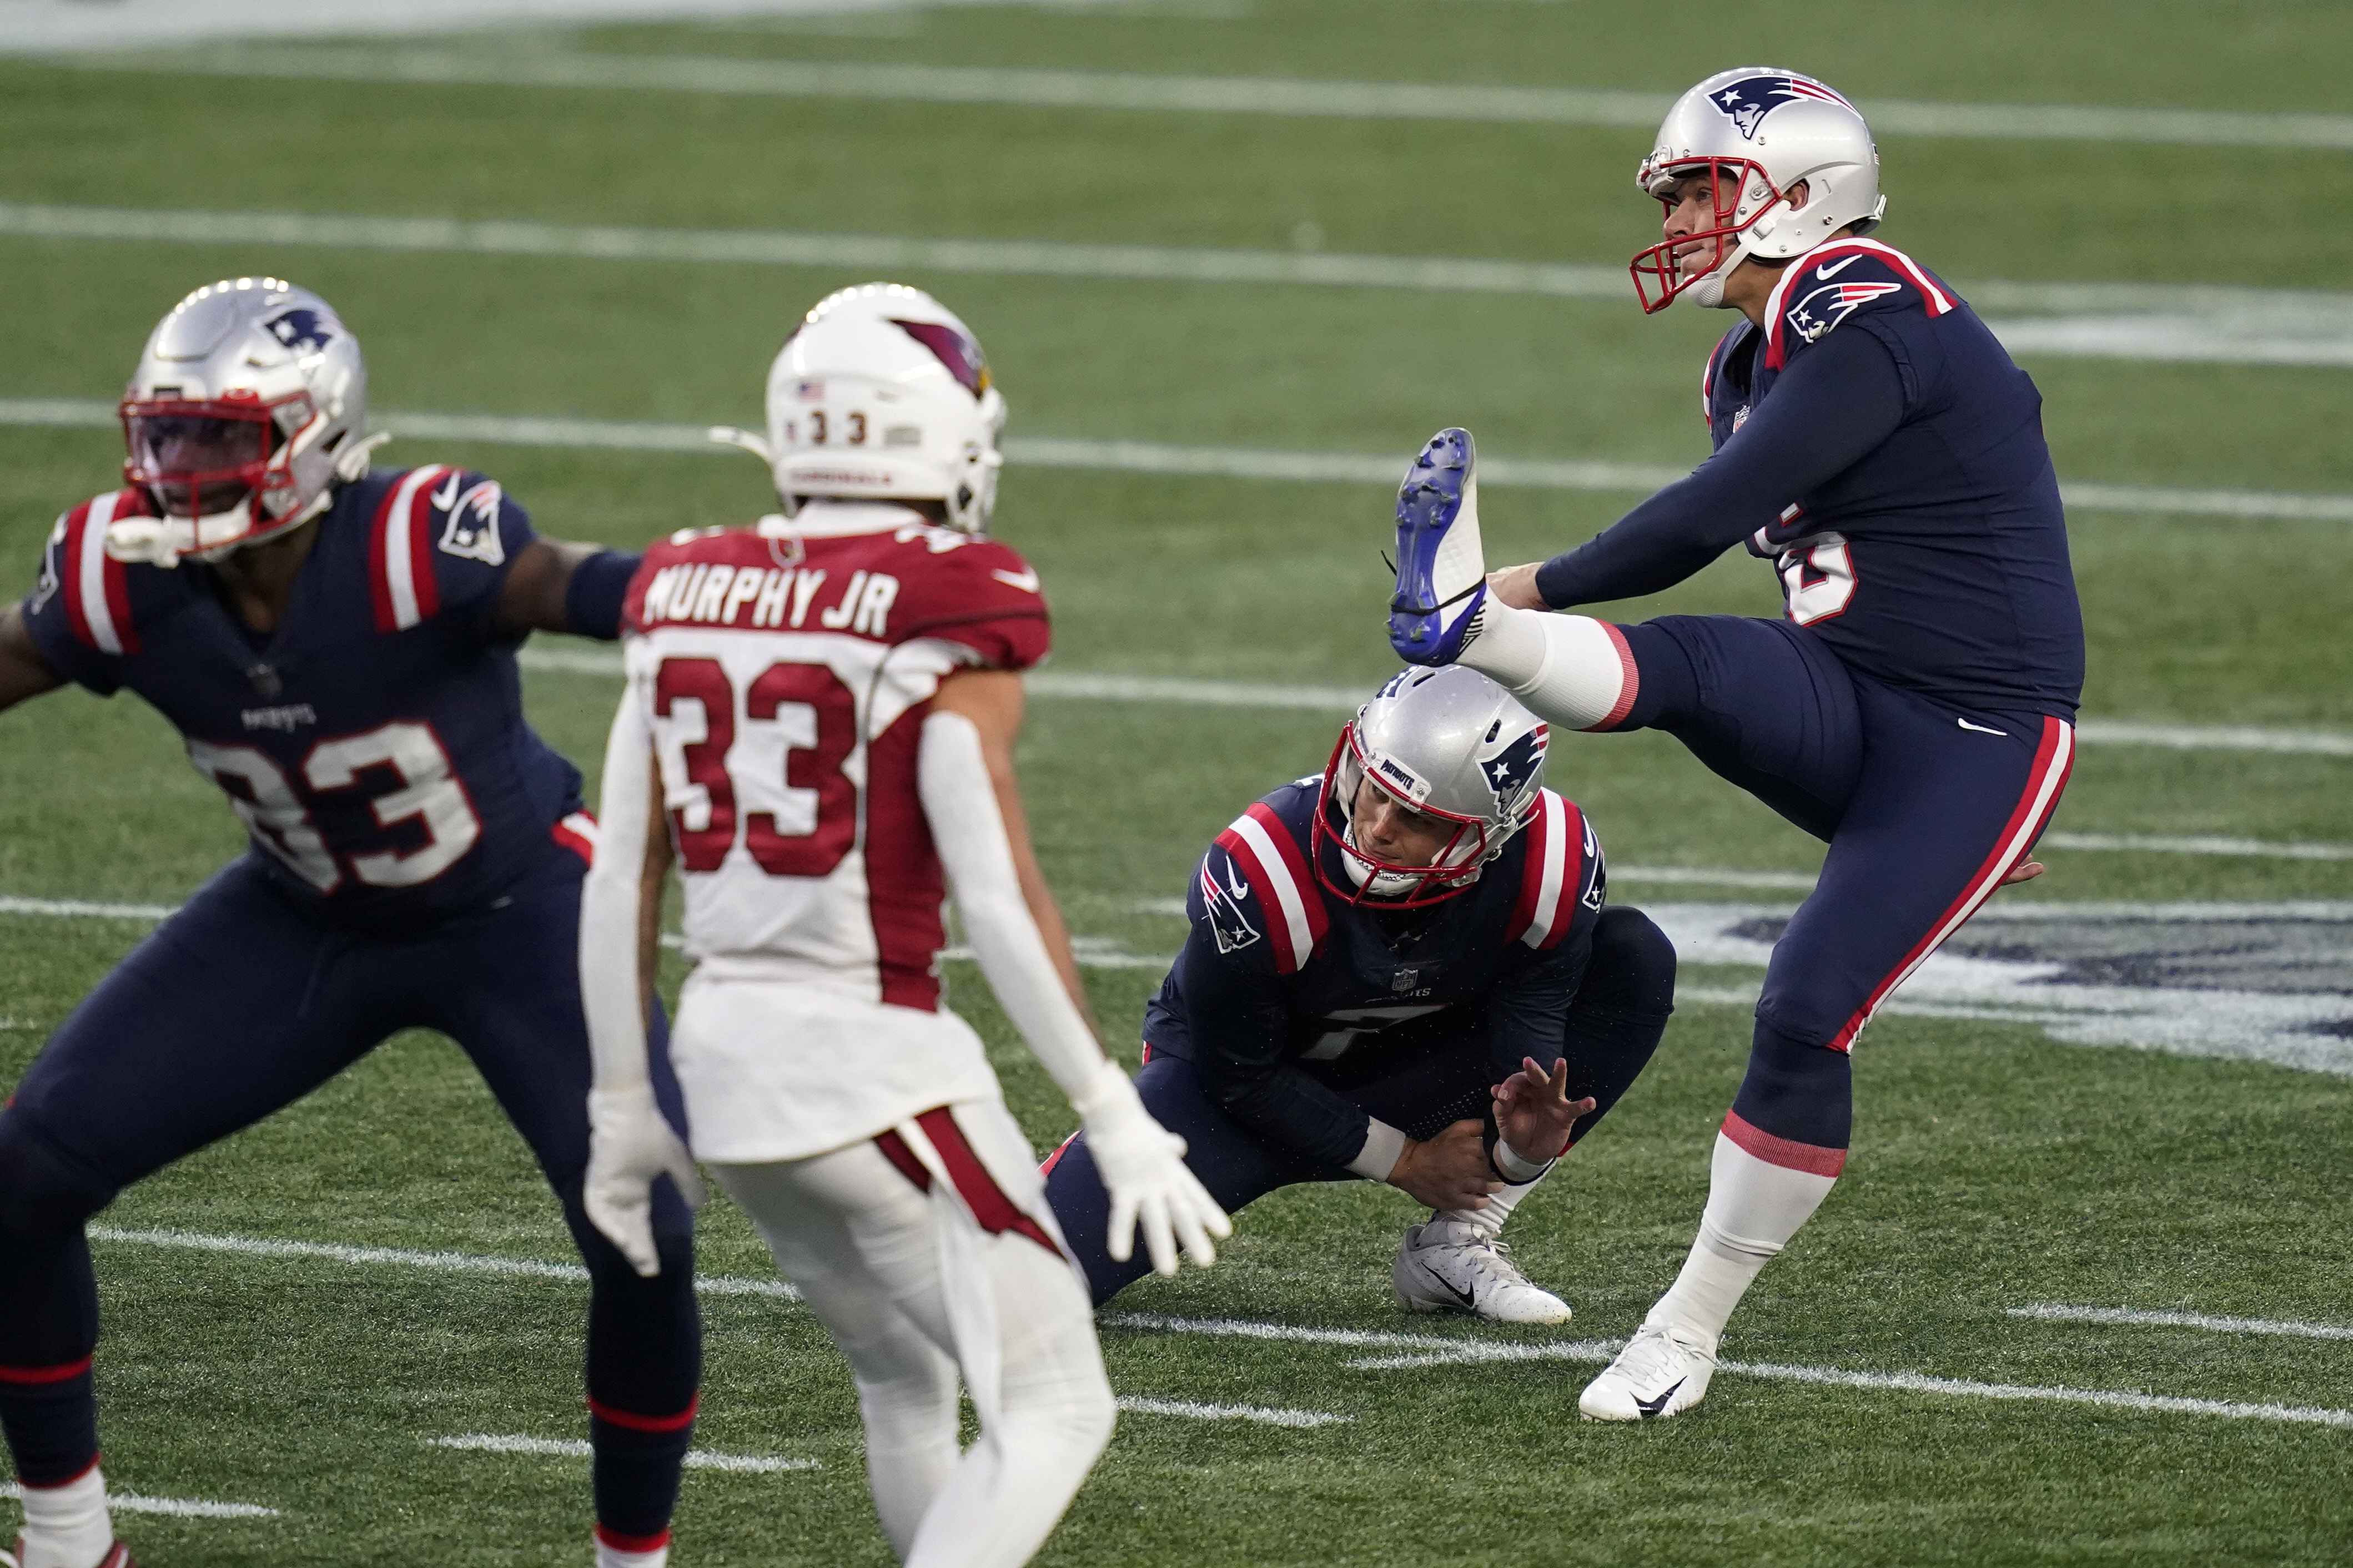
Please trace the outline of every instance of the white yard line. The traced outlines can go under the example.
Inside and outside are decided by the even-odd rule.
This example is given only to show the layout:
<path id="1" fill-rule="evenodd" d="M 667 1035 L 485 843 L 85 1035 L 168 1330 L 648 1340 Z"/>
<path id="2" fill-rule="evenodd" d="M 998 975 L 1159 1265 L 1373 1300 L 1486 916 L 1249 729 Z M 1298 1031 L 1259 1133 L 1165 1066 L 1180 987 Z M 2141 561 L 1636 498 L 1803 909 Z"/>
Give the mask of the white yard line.
<path id="1" fill-rule="evenodd" d="M 1340 714 L 1353 714 L 1372 693 L 1373 681 L 1361 687 L 1197 679 L 1048 669 L 1029 674 L 1024 682 L 1031 697 L 1225 707 L 1267 708 Z M 2327 731 L 2175 724 L 2084 718 L 2077 723 L 2077 742 L 2095 747 L 2129 746 L 2353 757 L 2353 736 Z M 622 671 L 620 657 L 609 649 L 561 646 L 526 646 L 517 657 L 526 669 L 618 678 Z M 2316 851 L 2339 847 L 2189 837 L 2168 840 L 2150 837 L 2131 847 L 2149 849 L 2169 843 L 2176 853 L 2276 853 L 2290 858 L 2337 858 Z M 1655 867 L 1656 879 L 1713 880 L 1714 877 Z M 1737 876 L 1776 879 L 1755 886 L 1797 886 L 1788 873 L 1741 872 Z M 2221 844 L 2265 844 L 2264 849 L 2227 850 L 2191 847 Z M 2105 849 L 2106 842 L 2080 846 Z M 5 405 L 0 403 L 0 423 L 5 423 Z M 2353 517 L 2353 498 L 2348 498 L 2348 517 Z"/>
<path id="2" fill-rule="evenodd" d="M 2353 860 L 2353 845 L 2299 841 L 2272 841 L 2218 836 L 2112 835 L 2056 831 L 2046 834 L 2038 847 L 2087 852 L 2129 852 L 2323 861 Z"/>
<path id="3" fill-rule="evenodd" d="M 444 1272 L 530 1278 L 583 1283 L 590 1277 L 583 1266 L 471 1254 L 195 1233 L 171 1229 L 149 1229 L 91 1226 L 88 1230 L 91 1239 L 112 1244 L 177 1248 L 253 1257 L 316 1258 L 347 1264 L 385 1265 Z M 799 1293 L 785 1280 L 723 1277 L 699 1277 L 695 1286 L 701 1294 L 797 1300 Z"/>
<path id="4" fill-rule="evenodd" d="M 153 1498 L 132 1493 L 109 1490 L 106 1500 L 110 1509 L 118 1511 L 202 1519 L 253 1519 L 280 1517 L 280 1510 L 259 1505 L 196 1500 Z M 20 1485 L 10 1483 L 0 1486 L 0 1496 L 21 1500 L 23 1494 Z"/>
<path id="5" fill-rule="evenodd" d="M 109 0 L 96 6 L 85 0 L 17 0 L 0 7 L 0 52 L 46 53 L 62 50 L 123 50 L 227 39 L 458 32 L 502 26 L 680 21 L 688 17 L 714 18 L 880 11 L 913 8 L 908 0 L 307 0 L 297 5 L 280 0 Z"/>
<path id="6" fill-rule="evenodd" d="M 248 78 L 609 89 L 1106 110 L 1588 126 L 1652 131 L 1672 100 L 1670 95 L 1604 89 L 1198 76 L 1050 69 L 561 52 L 543 47 L 260 47 L 127 58 L 95 56 L 79 62 L 99 68 L 140 68 Z M 2353 149 L 2353 117 L 2338 114 L 2051 105 L 1964 104 L 1864 100 L 1860 105 L 1880 136 Z"/>
<path id="7" fill-rule="evenodd" d="M 2290 1320 L 2282 1321 L 2174 1311 L 2151 1310 L 2046 1303 L 2008 1309 L 2010 1316 L 2039 1320 L 2117 1325 L 2178 1327 L 2239 1335 L 2296 1337 L 2336 1341 L 2353 1340 L 2353 1326 Z"/>
<path id="8" fill-rule="evenodd" d="M 1402 469 L 1394 457 L 1029 437 L 1006 439 L 1008 460 L 1027 467 L 1218 478 L 1395 486 Z M 406 438 L 568 449 L 712 454 L 725 449 L 709 441 L 705 426 L 559 417 L 377 411 L 373 426 Z M 2295 521 L 2353 522 L 2353 495 L 2073 484 L 2062 487 L 2067 504 L 2078 510 L 2202 515 Z M 1669 467 L 1567 460 L 1488 458 L 1482 460 L 1481 479 L 1493 487 L 1642 494 L 1683 478 L 1688 470 Z M 114 405 L 90 399 L 0 399 L 0 426 L 120 428 Z M 1230 684 L 1105 676 L 1071 678 L 1093 686 L 1070 694 L 1189 701 L 1188 691 L 1235 689 Z M 1281 686 L 1252 689 L 1268 694 L 1257 706 L 1356 706 L 1363 698 L 1336 688 Z M 2147 731 L 2146 743 L 2167 744 L 2175 726 L 2107 723 L 2105 730 Z M 2262 738 L 2284 732 L 2243 728 L 2237 731 Z M 2094 720 L 2079 731 L 2078 740 L 2105 726 Z M 2347 754 L 2353 754 L 2353 738 L 2339 738 Z"/>
<path id="9" fill-rule="evenodd" d="M 1121 1411 L 1134 1414 L 1158 1415 L 1206 1420 L 1237 1420 L 1292 1428 L 1311 1428 L 1353 1422 L 1354 1416 L 1324 1412 L 1241 1405 L 1224 1405 L 1120 1394 L 1114 1402 Z"/>
<path id="10" fill-rule="evenodd" d="M 1630 286 L 1622 268 L 1605 265 L 1271 250 L 552 223 L 533 220 L 182 210 L 0 203 L 0 237 L 237 247 L 313 247 L 375 251 L 1176 282 L 1387 289 L 1623 300 Z M 1989 280 L 1962 289 L 2014 353 L 2101 359 L 2329 366 L 2353 365 L 2353 294 L 2197 285 Z M 1252 454 L 1262 478 L 1354 478 L 1363 459 L 1309 454 Z M 1655 470 L 1600 464 L 1567 464 L 1573 488 L 1656 487 Z M 2078 505 L 2144 510 L 2138 487 L 2088 487 L 2070 493 Z M 1384 482 L 1394 481 L 1396 464 L 1382 458 Z M 1155 462 L 1148 446 L 1135 445 L 1143 461 Z"/>
<path id="11" fill-rule="evenodd" d="M 585 1439 L 559 1439 L 514 1435 L 468 1434 L 427 1439 L 427 1446 L 455 1450 L 585 1459 L 593 1456 L 592 1445 Z M 739 1455 L 703 1450 L 690 1450 L 683 1459 L 684 1468 L 739 1473 L 772 1474 L 820 1469 L 819 1460 Z"/>
<path id="12" fill-rule="evenodd" d="M 2187 1414 L 2353 1429 L 2353 1410 L 2151 1394 L 2137 1391 L 1998 1384 L 1925 1375 L 1727 1360 L 1719 1363 L 1719 1372 L 1775 1381 L 2005 1401 L 2031 1401 L 2084 1405 L 2164 1414 Z M 1368 1331 L 1303 1329 L 1282 1324 L 1220 1319 L 1192 1319 L 1115 1312 L 1098 1317 L 1103 1327 L 1342 1346 L 1393 1347 L 1424 1353 L 1366 1358 L 1346 1364 L 1364 1370 L 1400 1370 L 1493 1361 L 1559 1360 L 1600 1363 L 1614 1357 L 1618 1342 L 1515 1342 Z"/>

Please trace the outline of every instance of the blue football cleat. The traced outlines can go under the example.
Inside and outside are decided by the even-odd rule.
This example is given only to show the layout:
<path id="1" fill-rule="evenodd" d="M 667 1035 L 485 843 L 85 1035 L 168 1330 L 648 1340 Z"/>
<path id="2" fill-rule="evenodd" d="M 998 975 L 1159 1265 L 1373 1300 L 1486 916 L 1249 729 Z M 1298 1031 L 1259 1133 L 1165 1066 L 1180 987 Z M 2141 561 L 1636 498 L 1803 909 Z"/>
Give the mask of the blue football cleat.
<path id="1" fill-rule="evenodd" d="M 1470 433 L 1451 427 L 1430 438 L 1400 485 L 1397 511 L 1398 530 L 1397 588 L 1389 619 L 1389 638 L 1398 657 L 1413 665 L 1442 665 L 1453 662 L 1475 633 L 1479 611 L 1485 600 L 1485 571 L 1476 514 L 1475 451 Z"/>

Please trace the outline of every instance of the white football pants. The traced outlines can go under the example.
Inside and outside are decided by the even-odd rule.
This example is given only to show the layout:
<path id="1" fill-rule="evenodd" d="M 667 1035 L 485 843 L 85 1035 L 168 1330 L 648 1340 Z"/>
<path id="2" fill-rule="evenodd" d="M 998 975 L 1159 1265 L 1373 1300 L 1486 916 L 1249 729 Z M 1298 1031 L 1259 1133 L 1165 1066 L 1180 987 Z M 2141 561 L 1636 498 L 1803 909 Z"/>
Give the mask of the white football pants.
<path id="1" fill-rule="evenodd" d="M 871 1492 L 893 1552 L 911 1568 L 1016 1568 L 1039 1549 L 1108 1441 L 1115 1418 L 1085 1286 L 1062 1248 L 1028 1143 L 1001 1103 L 970 1100 L 911 1121 L 881 1138 L 802 1161 L 712 1166 L 723 1188 L 754 1219 L 783 1274 L 800 1289 L 851 1365 L 864 1420 Z M 980 1438 L 959 1456 L 959 1371 L 979 1413 Z"/>

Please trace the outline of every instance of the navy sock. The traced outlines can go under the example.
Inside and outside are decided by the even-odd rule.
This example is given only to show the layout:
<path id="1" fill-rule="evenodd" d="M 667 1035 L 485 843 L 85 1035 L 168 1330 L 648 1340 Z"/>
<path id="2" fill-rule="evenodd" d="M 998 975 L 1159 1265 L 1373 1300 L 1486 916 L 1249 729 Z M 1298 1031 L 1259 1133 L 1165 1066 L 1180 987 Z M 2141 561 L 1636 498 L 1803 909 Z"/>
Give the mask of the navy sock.
<path id="1" fill-rule="evenodd" d="M 1744 1121 L 1773 1137 L 1825 1149 L 1846 1150 L 1851 1141 L 1852 1105 L 1851 1058 L 1846 1053 L 1797 1040 L 1760 1020 L 1756 1025 L 1749 1067 L 1732 1109 Z"/>

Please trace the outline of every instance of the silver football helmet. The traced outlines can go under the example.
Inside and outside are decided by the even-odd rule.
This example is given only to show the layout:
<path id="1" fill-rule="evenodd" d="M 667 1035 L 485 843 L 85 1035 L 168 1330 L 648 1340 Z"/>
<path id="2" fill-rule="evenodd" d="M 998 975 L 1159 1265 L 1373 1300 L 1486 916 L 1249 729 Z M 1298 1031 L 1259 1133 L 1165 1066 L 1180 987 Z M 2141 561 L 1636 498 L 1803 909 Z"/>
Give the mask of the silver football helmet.
<path id="1" fill-rule="evenodd" d="M 968 533 L 985 533 L 995 499 L 1006 406 L 975 336 L 959 318 L 923 290 L 899 284 L 870 283 L 839 290 L 818 303 L 783 344 L 768 373 L 765 437 L 726 427 L 713 428 L 712 438 L 749 449 L 768 462 L 787 518 L 812 498 L 939 501 L 948 526 Z"/>
<path id="2" fill-rule="evenodd" d="M 1861 234 L 1877 226 L 1884 213 L 1875 147 L 1864 119 L 1841 95 L 1813 78 L 1773 68 L 1742 67 L 1714 74 L 1683 94 L 1664 118 L 1653 149 L 1639 166 L 1637 184 L 1673 212 L 1675 185 L 1687 175 L 1708 175 L 1714 220 L 1703 231 L 1648 247 L 1629 264 L 1645 313 L 1662 309 L 1680 296 L 1705 308 L 1722 307 L 1725 278 L 1747 256 L 1780 260 L 1799 256 L 1849 226 Z M 1789 192 L 1801 182 L 1808 187 L 1801 205 L 1789 205 Z"/>
<path id="3" fill-rule="evenodd" d="M 1465 891 L 1533 816 L 1541 800 L 1549 729 L 1495 682 L 1461 665 L 1403 670 L 1380 689 L 1344 729 L 1325 772 L 1315 816 L 1316 869 L 1328 889 L 1355 903 L 1370 898 L 1401 909 L 1435 902 Z M 1452 833 L 1428 865 L 1408 866 L 1384 860 L 1356 842 L 1354 816 L 1359 790 L 1368 784 L 1412 810 L 1453 825 Z M 1324 839 L 1335 845 L 1350 885 L 1341 887 L 1325 871 Z"/>
<path id="4" fill-rule="evenodd" d="M 120 405 L 128 451 L 125 478 L 148 494 L 157 516 L 120 520 L 110 526 L 106 549 L 117 559 L 172 566 L 184 555 L 211 558 L 295 527 L 329 507 L 336 482 L 364 477 L 374 443 L 359 437 L 365 416 L 366 370 L 357 342 L 322 298 L 279 279 L 247 277 L 217 281 L 188 295 L 153 329 Z"/>

